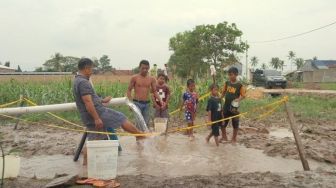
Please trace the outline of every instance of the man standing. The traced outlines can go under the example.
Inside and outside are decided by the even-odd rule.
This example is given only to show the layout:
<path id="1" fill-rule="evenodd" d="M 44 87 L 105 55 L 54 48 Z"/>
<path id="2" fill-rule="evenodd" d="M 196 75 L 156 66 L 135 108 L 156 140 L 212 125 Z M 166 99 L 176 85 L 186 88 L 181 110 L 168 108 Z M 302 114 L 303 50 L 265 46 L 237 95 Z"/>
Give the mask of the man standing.
<path id="1" fill-rule="evenodd" d="M 92 86 L 89 80 L 92 74 L 93 70 L 93 63 L 91 59 L 85 58 L 81 58 L 78 63 L 78 67 L 79 71 L 75 78 L 73 86 L 73 91 L 77 108 L 79 110 L 81 119 L 88 129 L 92 131 L 98 131 L 100 130 L 105 131 L 109 129 L 110 131 L 117 128 L 122 127 L 125 131 L 136 134 L 143 133 L 136 128 L 130 121 L 128 121 L 125 115 L 121 113 L 105 107 L 111 99 L 111 97 L 107 97 L 102 99 L 97 95 Z M 94 134 L 88 134 L 89 139 L 93 138 Z"/>
<path id="2" fill-rule="evenodd" d="M 167 79 L 168 82 L 169 80 L 169 69 L 167 64 L 164 64 L 163 72 Z"/>
<path id="3" fill-rule="evenodd" d="M 161 99 L 157 92 L 156 91 L 156 82 L 155 78 L 148 75 L 148 74 L 150 67 L 149 62 L 146 60 L 141 60 L 139 66 L 139 74 L 133 76 L 131 79 L 128 87 L 127 96 L 129 100 L 133 100 L 134 104 L 139 108 L 143 116 L 147 126 L 149 125 L 150 116 L 149 111 L 150 113 L 150 98 L 149 94 L 155 95 L 153 96 L 161 101 L 158 103 L 163 104 Z M 132 97 L 132 91 L 134 88 L 134 94 Z M 137 127 L 140 129 L 139 125 Z"/>
<path id="4" fill-rule="evenodd" d="M 155 78 L 157 75 L 158 69 L 156 64 L 154 64 L 152 69 L 150 71 L 150 76 L 151 76 Z"/>

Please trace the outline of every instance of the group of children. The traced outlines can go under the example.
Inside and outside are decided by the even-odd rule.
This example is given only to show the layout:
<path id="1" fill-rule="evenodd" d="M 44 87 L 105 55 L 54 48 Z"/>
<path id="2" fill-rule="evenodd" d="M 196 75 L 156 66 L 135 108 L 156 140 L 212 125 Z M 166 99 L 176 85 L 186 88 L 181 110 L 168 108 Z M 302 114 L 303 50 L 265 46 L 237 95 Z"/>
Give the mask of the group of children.
<path id="1" fill-rule="evenodd" d="M 239 125 L 239 112 L 238 110 L 240 101 L 245 98 L 245 89 L 241 83 L 237 80 L 238 70 L 236 67 L 231 67 L 228 71 L 228 76 L 229 80 L 225 82 L 221 94 L 219 92 L 219 86 L 214 83 L 209 88 L 211 96 L 208 100 L 206 109 L 208 118 L 207 122 L 211 127 L 212 131 L 206 138 L 207 143 L 213 136 L 217 147 L 221 141 L 228 141 L 226 130 L 229 120 L 232 120 L 233 131 L 232 142 L 236 142 Z M 190 79 L 187 82 L 187 90 L 182 97 L 183 102 L 181 106 L 181 113 L 184 106 L 184 111 L 185 119 L 189 127 L 194 126 L 196 115 L 199 96 L 196 91 L 196 85 L 194 80 Z M 159 74 L 157 81 L 157 91 L 163 102 L 161 106 L 156 98 L 153 97 L 155 112 L 155 117 L 168 118 L 168 105 L 170 94 L 169 88 L 166 84 L 167 79 L 164 74 Z M 187 134 L 191 140 L 194 139 L 193 130 L 192 128 L 187 130 Z M 231 118 L 224 121 L 220 121 L 224 118 Z M 220 131 L 222 135 L 221 139 L 219 139 Z M 224 97 L 224 104 L 222 104 L 222 100 Z"/>

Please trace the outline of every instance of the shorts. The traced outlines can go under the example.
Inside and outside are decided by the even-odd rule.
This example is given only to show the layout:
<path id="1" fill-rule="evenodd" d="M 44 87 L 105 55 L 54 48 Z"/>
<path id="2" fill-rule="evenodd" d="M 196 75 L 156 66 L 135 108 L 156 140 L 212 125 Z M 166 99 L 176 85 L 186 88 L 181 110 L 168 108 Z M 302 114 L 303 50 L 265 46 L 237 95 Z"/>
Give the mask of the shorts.
<path id="1" fill-rule="evenodd" d="M 216 123 L 211 126 L 212 131 L 212 135 L 216 137 L 218 137 L 220 134 L 219 130 L 221 126 L 221 122 L 217 123 Z"/>
<path id="2" fill-rule="evenodd" d="M 159 110 L 155 109 L 155 118 L 169 118 L 169 116 L 168 109 L 163 110 Z"/>
<path id="3" fill-rule="evenodd" d="M 194 120 L 191 112 L 189 111 L 185 111 L 185 118 L 187 123 L 193 123 Z"/>
<path id="4" fill-rule="evenodd" d="M 148 101 L 141 101 L 133 100 L 133 102 L 139 109 L 143 117 L 147 127 L 149 126 L 150 116 L 150 102 Z M 136 122 L 136 126 L 139 130 L 143 131 L 147 131 L 145 130 L 143 130 L 142 126 L 137 124 Z"/>
<path id="5" fill-rule="evenodd" d="M 224 121 L 223 127 L 226 128 L 230 120 L 231 120 L 233 128 L 236 129 L 240 128 L 239 127 L 239 117 L 237 117 L 227 120 Z M 224 118 L 228 118 L 234 116 L 239 114 L 234 114 L 231 112 L 227 110 L 225 110 L 224 113 Z"/>
<path id="6" fill-rule="evenodd" d="M 106 130 L 109 132 L 114 132 L 114 130 L 120 127 L 124 124 L 127 119 L 125 115 L 123 113 L 107 108 L 104 109 L 106 110 L 99 114 L 102 121 L 103 121 L 104 131 Z M 101 134 L 89 133 L 88 135 L 88 139 L 91 140 L 102 140 L 107 138 L 108 136 L 109 135 Z M 103 130 L 96 130 L 95 125 L 87 125 L 87 129 L 90 131 L 101 131 Z M 116 137 L 112 136 L 109 137 L 112 139 L 117 139 Z"/>

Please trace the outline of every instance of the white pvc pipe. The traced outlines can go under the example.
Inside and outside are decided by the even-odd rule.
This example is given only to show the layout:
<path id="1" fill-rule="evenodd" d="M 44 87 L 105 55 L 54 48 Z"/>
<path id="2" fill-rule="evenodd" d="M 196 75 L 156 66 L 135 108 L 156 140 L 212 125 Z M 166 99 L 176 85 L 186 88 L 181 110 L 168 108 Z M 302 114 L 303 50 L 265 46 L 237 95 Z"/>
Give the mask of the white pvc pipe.
<path id="1" fill-rule="evenodd" d="M 28 113 L 35 113 L 48 112 L 67 111 L 76 110 L 77 108 L 75 103 L 65 103 L 61 104 L 44 105 L 38 106 L 23 107 L 5 108 L 0 108 L 0 114 L 9 115 L 16 115 Z M 128 105 L 129 101 L 126 97 L 122 97 L 124 98 L 114 98 L 108 103 L 111 105 Z"/>

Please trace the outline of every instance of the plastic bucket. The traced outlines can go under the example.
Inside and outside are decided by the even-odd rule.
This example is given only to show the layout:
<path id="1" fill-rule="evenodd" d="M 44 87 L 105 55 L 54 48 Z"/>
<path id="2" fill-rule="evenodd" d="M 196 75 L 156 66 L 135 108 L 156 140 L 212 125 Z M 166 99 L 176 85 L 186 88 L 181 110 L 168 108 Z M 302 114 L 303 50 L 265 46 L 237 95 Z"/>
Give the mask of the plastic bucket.
<path id="1" fill-rule="evenodd" d="M 117 169 L 118 151 L 119 141 L 117 140 L 97 140 L 95 141 L 87 141 L 87 145 L 88 167 L 88 177 L 90 178 L 94 178 L 98 179 L 107 180 L 116 178 L 117 174 Z"/>
<path id="2" fill-rule="evenodd" d="M 155 132 L 163 133 L 166 132 L 166 131 L 168 120 L 167 118 L 155 118 L 154 121 L 154 126 Z"/>
<path id="3" fill-rule="evenodd" d="M 5 155 L 5 167 L 4 178 L 16 178 L 18 176 L 20 168 L 20 157 L 11 155 L 7 155 L 6 157 Z M 0 157 L 0 177 L 2 176 L 3 162 L 3 157 Z"/>

